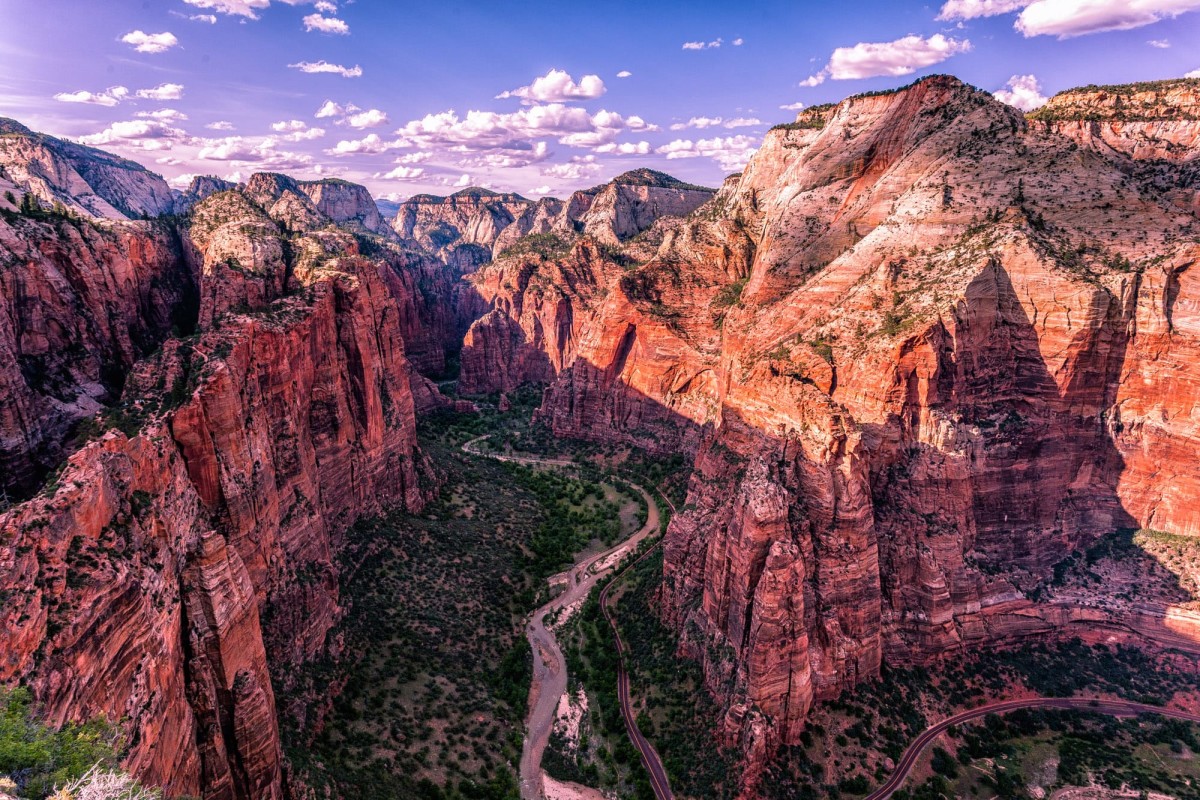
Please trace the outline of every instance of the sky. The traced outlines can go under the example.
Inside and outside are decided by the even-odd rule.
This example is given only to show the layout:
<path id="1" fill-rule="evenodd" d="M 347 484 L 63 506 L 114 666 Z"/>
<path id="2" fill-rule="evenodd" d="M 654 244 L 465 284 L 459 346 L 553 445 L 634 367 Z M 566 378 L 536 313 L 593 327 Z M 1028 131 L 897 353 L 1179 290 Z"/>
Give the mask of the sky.
<path id="1" fill-rule="evenodd" d="M 0 0 L 0 113 L 38 130 L 127 156 L 182 187 L 197 173 L 244 180 L 257 171 L 280 171 L 300 178 L 337 177 L 365 184 L 377 198 L 396 200 L 421 192 L 447 194 L 472 184 L 533 196 L 562 196 L 638 167 L 656 168 L 688 181 L 713 186 L 743 167 L 770 125 L 791 120 L 804 107 L 905 84 L 925 74 L 950 73 L 1026 110 L 1070 87 L 1200 75 L 1200 0 L 844 0 L 840 2 L 628 0 L 486 2 L 383 0 Z"/>

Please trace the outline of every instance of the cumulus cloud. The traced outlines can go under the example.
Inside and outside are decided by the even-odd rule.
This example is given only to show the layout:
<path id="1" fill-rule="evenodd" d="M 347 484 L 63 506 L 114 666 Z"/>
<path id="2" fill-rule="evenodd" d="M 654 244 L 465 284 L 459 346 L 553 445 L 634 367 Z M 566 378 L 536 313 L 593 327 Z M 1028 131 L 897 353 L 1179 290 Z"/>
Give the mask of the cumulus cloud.
<path id="1" fill-rule="evenodd" d="M 230 131 L 235 130 L 235 126 L 230 121 L 218 120 L 204 126 L 208 129 L 218 131 Z"/>
<path id="2" fill-rule="evenodd" d="M 621 78 L 627 78 L 632 76 L 631 72 L 627 70 L 623 70 L 617 73 L 616 77 Z"/>
<path id="3" fill-rule="evenodd" d="M 783 110 L 796 111 L 802 110 L 805 106 L 805 104 L 801 102 L 795 102 L 790 104 L 780 105 L 779 108 Z"/>
<path id="4" fill-rule="evenodd" d="M 215 25 L 217 21 L 217 17 L 212 14 L 200 14 L 198 15 L 187 15 L 187 19 L 190 21 L 201 22 Z"/>
<path id="5" fill-rule="evenodd" d="M 118 146 L 149 151 L 162 150 L 170 150 L 177 143 L 190 141 L 190 137 L 183 131 L 172 126 L 167 122 L 151 119 L 138 119 L 115 122 L 101 132 L 79 138 L 80 143 L 92 146 Z"/>
<path id="6" fill-rule="evenodd" d="M 530 194 L 543 195 L 547 195 L 551 193 L 551 188 L 547 185 L 543 185 L 530 190 Z"/>
<path id="7" fill-rule="evenodd" d="M 1013 27 L 1025 36 L 1052 35 L 1062 39 L 1099 32 L 1137 28 L 1200 9 L 1200 0 L 948 0 L 942 8 L 938 18 L 945 20 L 970 19 L 1021 11 Z"/>
<path id="8" fill-rule="evenodd" d="M 429 160 L 433 157 L 433 153 L 425 151 L 418 151 L 411 153 L 407 153 L 396 158 L 394 163 L 399 164 L 411 164 L 422 163 Z"/>
<path id="9" fill-rule="evenodd" d="M 121 41 L 134 47 L 137 52 L 156 54 L 162 53 L 178 45 L 178 40 L 171 32 L 147 33 L 140 30 L 134 30 L 121 37 Z"/>
<path id="10" fill-rule="evenodd" d="M 304 17 L 302 21 L 306 31 L 311 32 L 315 31 L 330 34 L 347 35 L 351 32 L 346 22 L 340 19 L 331 17 L 325 17 L 319 14 L 312 14 Z"/>
<path id="11" fill-rule="evenodd" d="M 1030 111 L 1043 105 L 1047 102 L 1048 98 L 1041 94 L 1039 82 L 1035 75 L 1015 75 L 1011 77 L 1004 88 L 994 93 L 996 99 L 1025 111 Z"/>
<path id="12" fill-rule="evenodd" d="M 300 70 L 306 73 L 323 73 L 338 74 L 345 78 L 353 78 L 360 77 L 363 73 L 361 67 L 357 65 L 351 68 L 321 60 L 316 62 L 300 62 L 287 65 L 291 68 Z"/>
<path id="13" fill-rule="evenodd" d="M 742 46 L 744 43 L 744 39 L 739 37 L 734 39 L 731 43 L 734 46 Z"/>
<path id="14" fill-rule="evenodd" d="M 756 140 L 748 136 L 738 135 L 729 137 L 716 137 L 711 139 L 689 140 L 678 139 L 657 148 L 655 152 L 671 160 L 685 158 L 705 157 L 714 159 L 723 169 L 736 170 L 743 168 L 756 149 Z"/>
<path id="15" fill-rule="evenodd" d="M 388 120 L 387 114 L 377 109 L 371 109 L 348 117 L 346 121 L 351 127 L 358 129 L 363 129 L 376 127 L 386 124 Z"/>
<path id="16" fill-rule="evenodd" d="M 716 126 L 721 124 L 723 118 L 719 117 L 712 118 L 706 117 L 692 117 L 686 122 L 671 124 L 670 129 L 675 131 L 682 130 L 689 128 L 695 128 L 702 129 Z"/>
<path id="17" fill-rule="evenodd" d="M 880 76 L 901 76 L 910 74 L 919 69 L 939 63 L 956 54 L 969 52 L 973 45 L 967 40 L 958 40 L 938 33 L 928 38 L 911 35 L 889 42 L 872 43 L 861 42 L 851 47 L 841 47 L 834 50 L 829 62 L 823 70 L 801 82 L 801 86 L 814 86 L 823 82 L 827 77 L 837 80 L 859 79 Z"/>
<path id="18" fill-rule="evenodd" d="M 337 117 L 343 116 L 346 112 L 345 107 L 331 100 L 327 100 L 317 111 L 314 115 L 317 119 Z"/>
<path id="19" fill-rule="evenodd" d="M 618 113 L 604 110 L 591 114 L 582 108 L 555 103 L 524 108 L 512 113 L 471 110 L 461 119 L 453 110 L 430 115 L 407 123 L 396 132 L 402 140 L 421 149 L 453 148 L 459 151 L 483 151 L 491 149 L 516 150 L 532 150 L 531 142 L 541 139 L 552 138 L 565 145 L 583 148 L 595 147 L 614 141 L 621 132 L 628 130 L 651 131 L 656 127 L 635 116 L 624 117 Z"/>
<path id="20" fill-rule="evenodd" d="M 170 83 L 164 83 L 153 88 L 138 90 L 136 94 L 138 98 L 156 100 L 156 101 L 177 100 L 183 97 L 185 88 L 182 84 Z"/>
<path id="21" fill-rule="evenodd" d="M 687 50 L 700 50 L 718 48 L 722 46 L 723 38 L 718 38 L 712 41 L 689 41 L 682 44 L 682 49 Z"/>
<path id="22" fill-rule="evenodd" d="M 75 92 L 66 92 L 55 94 L 54 99 L 59 102 L 91 104 L 109 107 L 115 106 L 129 96 L 129 90 L 122 86 L 115 86 L 98 93 L 83 90 Z"/>
<path id="23" fill-rule="evenodd" d="M 260 169 L 282 171 L 309 167 L 313 161 L 312 156 L 278 149 L 279 139 L 273 136 L 263 137 L 249 137 L 233 136 L 220 139 L 201 140 L 197 158 L 204 160 L 253 165 Z"/>
<path id="24" fill-rule="evenodd" d="M 595 148 L 595 152 L 603 154 L 622 155 L 647 155 L 651 152 L 651 148 L 648 142 L 644 141 L 634 143 L 610 143 L 599 146 Z"/>
<path id="25" fill-rule="evenodd" d="M 470 175 L 463 173 L 460 177 L 453 185 L 456 187 L 467 187 L 471 185 L 471 179 Z"/>
<path id="26" fill-rule="evenodd" d="M 1147 44 L 1158 49 L 1169 49 L 1172 45 L 1168 39 L 1155 39 L 1153 40 L 1148 40 Z"/>
<path id="27" fill-rule="evenodd" d="M 1000 15 L 1019 10 L 1030 4 L 1031 0 L 948 0 L 942 7 L 937 19 L 944 21 L 965 20 Z"/>
<path id="28" fill-rule="evenodd" d="M 1200 8 L 1200 0 L 1038 0 L 1026 6 L 1017 19 L 1014 27 L 1025 36 L 1052 35 L 1062 39 L 1093 33 L 1138 28 Z"/>
<path id="29" fill-rule="evenodd" d="M 205 9 L 210 9 L 222 14 L 243 16 L 252 19 L 258 19 L 257 11 L 267 8 L 271 0 L 183 0 L 189 5 Z"/>
<path id="30" fill-rule="evenodd" d="M 377 154 L 406 146 L 402 141 L 386 141 L 377 134 L 372 133 L 360 140 L 347 140 L 339 141 L 333 148 L 326 150 L 326 154 L 338 156 L 357 154 Z"/>
<path id="31" fill-rule="evenodd" d="M 153 111 L 144 111 L 135 113 L 135 118 L 152 119 L 167 122 L 175 122 L 186 121 L 189 117 L 184 113 L 174 109 L 165 108 Z"/>
<path id="32" fill-rule="evenodd" d="M 535 78 L 530 85 L 497 94 L 497 99 L 520 98 L 523 103 L 529 105 L 537 103 L 557 103 L 595 99 L 607 92 L 604 82 L 598 75 L 584 75 L 577 84 L 568 72 L 552 68 L 546 75 Z"/>
<path id="33" fill-rule="evenodd" d="M 596 156 L 590 155 L 579 157 L 573 157 L 569 162 L 548 165 L 540 169 L 540 174 L 545 177 L 571 181 L 589 180 L 598 175 L 602 168 L 600 164 L 596 163 Z"/>
<path id="34" fill-rule="evenodd" d="M 425 169 L 417 167 L 398 166 L 388 172 L 384 173 L 375 173 L 374 178 L 382 180 L 396 180 L 400 181 L 413 180 L 422 176 L 425 174 Z"/>
<path id="35" fill-rule="evenodd" d="M 1185 78 L 1200 78 L 1200 69 L 1196 69 L 1189 72 L 1184 75 Z"/>
<path id="36" fill-rule="evenodd" d="M 547 142 L 535 142 L 531 148 L 519 150 L 511 150 L 477 153 L 459 160 L 458 165 L 465 168 L 495 168 L 508 169 L 528 166 L 545 160 L 550 155 Z"/>
<path id="37" fill-rule="evenodd" d="M 304 130 L 308 127 L 305 122 L 298 120 L 288 120 L 273 123 L 271 126 L 272 130 L 279 132 L 298 131 Z"/>

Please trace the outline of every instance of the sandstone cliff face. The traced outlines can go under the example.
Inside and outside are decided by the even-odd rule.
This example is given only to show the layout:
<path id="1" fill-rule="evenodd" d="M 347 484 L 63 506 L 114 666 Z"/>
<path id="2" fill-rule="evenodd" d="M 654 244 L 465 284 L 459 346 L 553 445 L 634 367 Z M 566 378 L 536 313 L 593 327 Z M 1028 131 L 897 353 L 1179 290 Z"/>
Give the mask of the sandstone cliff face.
<path id="1" fill-rule="evenodd" d="M 397 255 L 383 248 L 378 259 L 361 254 L 362 238 L 336 229 L 300 230 L 309 209 L 271 190 L 278 180 L 250 180 L 272 204 L 266 209 L 237 192 L 216 193 L 197 206 L 182 236 L 199 278 L 200 333 L 187 339 L 167 338 L 154 356 L 133 364 L 118 406 L 104 416 L 117 426 L 73 454 L 61 474 L 37 497 L 0 514 L 0 654 L 0 682 L 27 682 L 53 721 L 86 719 L 101 713 L 124 722 L 131 737 L 127 767 L 140 778 L 169 792 L 215 798 L 279 798 L 284 792 L 272 677 L 287 685 L 289 666 L 327 652 L 326 635 L 339 616 L 335 559 L 340 536 L 356 518 L 393 506 L 422 507 L 432 479 L 416 443 L 414 392 L 433 404 L 437 393 L 417 377 L 404 354 L 403 309 L 413 288 Z M 64 230 L 45 234 L 41 252 L 68 251 L 85 287 L 106 282 L 110 293 L 141 276 L 108 239 L 107 260 L 82 261 L 89 244 Z M 50 256 L 26 264 L 28 281 L 52 288 L 55 262 Z M 145 260 L 156 244 L 150 229 L 122 230 Z M 75 319 L 76 331 L 62 319 L 60 337 L 88 331 L 87 319 Z M 271 212 L 298 231 L 285 245 Z M 21 229 L 20 243 L 38 245 L 34 231 Z"/>
<path id="2" fill-rule="evenodd" d="M 221 192 L 235 190 L 238 184 L 213 176 L 194 176 L 187 189 L 175 196 L 174 213 L 180 215 L 188 213 L 194 205 L 214 194 Z"/>
<path id="3" fill-rule="evenodd" d="M 51 466 L 61 461 L 63 443 L 74 425 L 120 395 L 125 375 L 136 360 L 150 353 L 174 329 L 187 334 L 195 323 L 195 277 L 180 258 L 181 246 L 171 230 L 153 223 L 96 224 L 59 217 L 35 219 L 10 215 L 0 218 L 0 488 L 18 497 L 32 490 Z"/>
<path id="4" fill-rule="evenodd" d="M 478 188 L 467 189 L 446 198 L 420 195 L 403 203 L 393 223 L 394 230 L 404 239 L 413 239 L 466 274 L 518 244 L 527 235 L 548 234 L 570 239 L 581 233 L 605 244 L 617 244 L 651 227 L 656 220 L 665 216 L 684 216 L 712 198 L 712 190 L 686 184 L 654 170 L 641 169 L 622 174 L 609 183 L 572 194 L 565 202 L 551 197 L 534 202 L 516 195 L 501 194 Z"/>
<path id="5" fill-rule="evenodd" d="M 30 192 L 48 207 L 57 202 L 84 215 L 112 219 L 136 218 L 170 213 L 173 208 L 172 193 L 162 177 L 133 162 L 105 152 L 33 132 L 11 119 L 0 118 L 0 172 L 20 190 Z"/>
<path id="6" fill-rule="evenodd" d="M 598 286 L 573 286 L 555 273 L 574 258 L 558 256 L 527 274 L 492 264 L 476 278 L 509 321 L 488 320 L 506 347 L 481 347 L 494 375 L 529 362 L 528 346 L 554 360 L 562 341 L 543 335 L 561 300 L 516 288 L 552 282 L 576 313 L 571 319 L 573 359 L 549 385 L 541 413 L 562 434 L 697 452 L 687 505 L 673 520 L 667 537 L 663 614 L 680 631 L 683 650 L 703 662 L 710 690 L 725 703 L 728 737 L 759 754 L 779 742 L 796 742 L 810 705 L 877 673 L 880 663 L 919 663 L 959 648 L 1065 631 L 1160 628 L 1183 611 L 1153 598 L 1095 606 L 1054 592 L 1045 582 L 1055 562 L 1117 528 L 1146 526 L 1192 534 L 1200 523 L 1190 451 L 1198 444 L 1194 265 L 1199 255 L 1192 157 L 1179 149 L 1144 150 L 1139 134 L 1081 138 L 1074 122 L 1032 120 L 949 77 L 934 77 L 894 93 L 854 98 L 771 131 L 747 168 L 696 213 L 656 230 L 657 250 L 637 239 L 608 254 L 631 269 L 623 276 L 595 269 Z M 1166 106 L 1191 104 L 1187 86 L 1154 95 Z M 1177 142 L 1196 131 L 1184 111 L 1155 114 L 1178 120 Z M 747 771 L 748 787 L 757 779 L 759 761 Z"/>

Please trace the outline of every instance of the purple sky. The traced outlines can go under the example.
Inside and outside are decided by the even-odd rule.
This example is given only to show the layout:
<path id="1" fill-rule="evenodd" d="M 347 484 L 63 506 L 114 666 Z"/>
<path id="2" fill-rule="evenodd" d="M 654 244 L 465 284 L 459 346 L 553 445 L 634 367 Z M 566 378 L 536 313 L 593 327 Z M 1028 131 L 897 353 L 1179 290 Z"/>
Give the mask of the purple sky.
<path id="1" fill-rule="evenodd" d="M 797 108 L 908 82 L 924 74 L 947 71 L 1025 108 L 1069 86 L 1178 77 L 1200 69 L 1200 0 L 950 0 L 931 4 L 886 0 L 850 2 L 709 2 L 485 3 L 450 0 L 422 4 L 385 0 L 0 0 L 0 116 L 133 158 L 181 185 L 194 173 L 239 178 L 266 169 L 304 177 L 337 176 L 365 184 L 379 197 L 395 199 L 425 191 L 445 193 L 472 183 L 538 196 L 594 185 L 630 168 L 648 166 L 709 186 L 742 167 L 769 125 L 792 119 Z"/>

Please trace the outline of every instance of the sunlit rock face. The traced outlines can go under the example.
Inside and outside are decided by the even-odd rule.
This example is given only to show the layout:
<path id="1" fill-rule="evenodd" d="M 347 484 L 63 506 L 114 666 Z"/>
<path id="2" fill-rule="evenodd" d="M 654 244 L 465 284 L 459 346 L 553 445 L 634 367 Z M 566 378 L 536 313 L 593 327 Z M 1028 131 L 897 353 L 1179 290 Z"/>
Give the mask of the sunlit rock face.
<path id="1" fill-rule="evenodd" d="M 1102 612 L 1065 592 L 1038 591 L 1060 559 L 1119 528 L 1151 527 L 1184 534 L 1200 532 L 1194 452 L 1200 433 L 1198 238 L 1193 81 L 1125 93 L 1102 89 L 1065 93 L 1031 119 L 952 78 L 939 75 L 901 90 L 809 110 L 770 132 L 742 175 L 732 176 L 708 204 L 618 245 L 535 241 L 471 276 L 493 310 L 472 328 L 463 354 L 464 374 L 480 392 L 531 380 L 549 383 L 540 414 L 561 434 L 696 454 L 689 496 L 668 531 L 662 611 L 724 705 L 728 737 L 757 749 L 762 742 L 796 742 L 811 704 L 877 674 L 881 663 L 919 663 L 962 648 L 1088 630 L 1158 632 L 1189 615 L 1151 598 L 1138 607 L 1111 601 Z"/>

